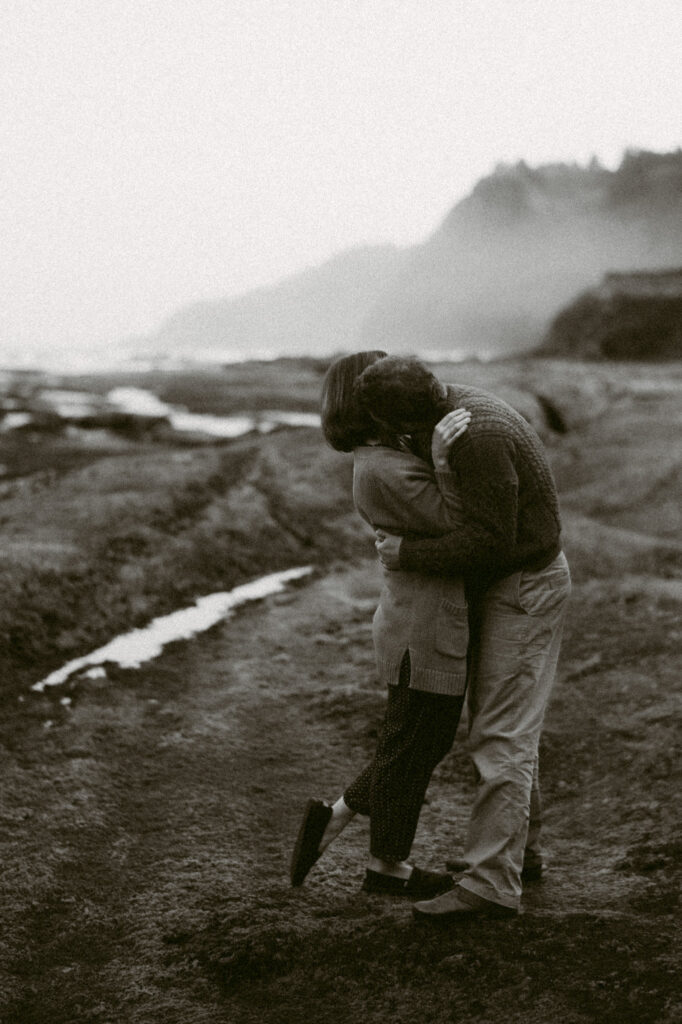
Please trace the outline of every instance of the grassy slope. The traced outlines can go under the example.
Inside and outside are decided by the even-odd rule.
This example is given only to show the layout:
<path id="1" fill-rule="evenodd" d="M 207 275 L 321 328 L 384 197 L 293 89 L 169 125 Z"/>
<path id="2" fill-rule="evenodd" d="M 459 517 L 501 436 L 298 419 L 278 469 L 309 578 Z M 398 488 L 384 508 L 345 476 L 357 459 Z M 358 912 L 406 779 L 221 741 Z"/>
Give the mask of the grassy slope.
<path id="1" fill-rule="evenodd" d="M 286 865 L 303 799 L 313 791 L 331 797 L 371 753 L 384 702 L 373 675 L 369 625 L 377 574 L 371 566 L 336 572 L 243 614 L 199 643 L 177 646 L 147 671 L 113 673 L 109 682 L 74 689 L 71 710 L 42 698 L 27 711 L 34 726 L 5 753 L 5 871 L 0 885 L 6 908 L 0 942 L 6 1024 L 258 1022 L 335 1024 L 348 1019 L 524 1024 L 559 1020 L 568 1024 L 676 1024 L 676 913 L 682 853 L 676 831 L 672 692 L 675 682 L 675 605 L 662 594 L 619 595 L 610 580 L 578 584 L 568 630 L 562 672 L 545 730 L 542 751 L 550 870 L 546 883 L 528 889 L 519 921 L 469 924 L 435 933 L 415 927 L 405 904 L 364 898 L 359 892 L 367 825 L 356 823 L 298 891 L 287 886 Z M 435 774 L 414 852 L 418 863 L 438 864 L 461 847 L 472 783 L 460 745 Z"/>
<path id="2" fill-rule="evenodd" d="M 325 561 L 333 547 L 335 555 L 362 549 L 362 530 L 350 523 L 349 462 L 322 447 L 317 431 L 282 432 L 262 440 L 246 439 L 230 445 L 182 450 L 150 449 L 103 460 L 44 485 L 28 479 L 18 493 L 0 504 L 4 533 L 3 557 L 0 566 L 0 677 L 5 691 L 20 689 L 38 674 L 101 643 L 125 628 L 140 625 L 153 616 L 191 603 L 198 594 L 229 588 L 252 577 L 295 564 Z"/>
<path id="3" fill-rule="evenodd" d="M 550 447 L 566 513 L 566 544 L 576 583 L 559 682 L 542 743 L 551 871 L 546 883 L 527 892 L 521 920 L 426 934 L 412 926 L 407 908 L 357 895 L 366 831 L 358 824 L 297 894 L 287 889 L 283 874 L 299 807 L 311 790 L 331 797 L 371 752 L 383 702 L 373 678 L 369 623 L 376 594 L 376 570 L 360 557 L 372 551 L 350 508 L 348 461 L 325 450 L 313 430 L 213 448 L 137 450 L 98 462 L 0 503 L 6 539 L 2 627 L 25 645 L 3 650 L 3 684 L 15 693 L 48 668 L 160 610 L 279 566 L 340 559 L 343 569 L 245 612 L 198 644 L 178 645 L 146 671 L 116 673 L 100 687 L 94 682 L 18 702 L 6 692 L 2 733 L 3 916 L 0 953 L 6 1024 L 248 1022 L 425 1021 L 673 1024 L 677 1019 L 674 924 L 681 856 L 674 810 L 677 793 L 675 696 L 680 599 L 669 439 L 678 403 L 675 395 L 628 394 L 620 372 L 585 382 L 593 391 L 580 416 L 580 377 L 559 368 L 539 381 L 577 422 Z M 461 748 L 457 747 L 434 778 L 414 856 L 422 863 L 440 863 L 461 844 L 472 787 Z M 489 367 L 490 387 L 532 378 L 534 367 Z"/>

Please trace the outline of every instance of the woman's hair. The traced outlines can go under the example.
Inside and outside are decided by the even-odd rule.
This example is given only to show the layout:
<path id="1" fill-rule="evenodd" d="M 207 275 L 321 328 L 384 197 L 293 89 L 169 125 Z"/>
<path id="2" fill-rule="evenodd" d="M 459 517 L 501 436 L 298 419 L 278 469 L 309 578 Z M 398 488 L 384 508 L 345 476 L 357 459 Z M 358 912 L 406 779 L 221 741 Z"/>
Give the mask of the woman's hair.
<path id="1" fill-rule="evenodd" d="M 430 370 L 416 358 L 388 357 L 379 362 L 366 368 L 357 382 L 355 391 L 360 406 L 374 419 L 397 434 L 411 434 L 421 430 L 431 430 L 449 408 L 444 386 Z"/>
<path id="2" fill-rule="evenodd" d="M 355 383 L 360 374 L 368 367 L 387 356 L 385 352 L 378 350 L 360 352 L 339 358 L 329 367 L 323 382 L 321 401 L 321 417 L 322 429 L 326 440 L 335 450 L 347 452 L 378 434 L 378 428 L 370 415 L 360 404 L 355 389 Z"/>

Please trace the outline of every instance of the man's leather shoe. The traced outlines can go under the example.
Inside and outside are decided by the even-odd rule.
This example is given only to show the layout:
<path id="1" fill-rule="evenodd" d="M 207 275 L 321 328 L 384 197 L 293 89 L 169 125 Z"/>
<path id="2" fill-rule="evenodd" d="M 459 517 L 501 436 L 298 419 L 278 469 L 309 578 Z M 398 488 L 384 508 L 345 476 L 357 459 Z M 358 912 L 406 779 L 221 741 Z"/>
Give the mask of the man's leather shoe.
<path id="1" fill-rule="evenodd" d="M 445 923 L 470 916 L 508 917 L 517 915 L 518 910 L 486 899 L 459 886 L 458 886 L 430 901 L 414 903 L 413 908 L 413 915 L 420 920 Z"/>
<path id="2" fill-rule="evenodd" d="M 524 863 L 521 874 L 521 878 L 523 882 L 541 881 L 545 870 L 545 863 L 541 860 L 536 861 L 529 861 Z"/>

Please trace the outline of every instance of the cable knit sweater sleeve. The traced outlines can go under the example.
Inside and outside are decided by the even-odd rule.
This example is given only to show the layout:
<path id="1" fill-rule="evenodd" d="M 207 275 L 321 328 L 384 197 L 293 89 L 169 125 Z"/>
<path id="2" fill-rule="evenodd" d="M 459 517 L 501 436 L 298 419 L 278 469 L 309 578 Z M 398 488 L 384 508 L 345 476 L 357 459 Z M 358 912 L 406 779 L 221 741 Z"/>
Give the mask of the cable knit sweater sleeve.
<path id="1" fill-rule="evenodd" d="M 459 528 L 436 538 L 417 540 L 403 539 L 400 548 L 400 569 L 440 574 L 455 574 L 470 573 L 478 569 L 493 571 L 508 558 L 515 544 L 518 513 L 518 478 L 514 463 L 514 446 L 511 440 L 497 433 L 476 433 L 468 430 L 454 445 L 449 459 L 456 473 L 464 520 Z"/>

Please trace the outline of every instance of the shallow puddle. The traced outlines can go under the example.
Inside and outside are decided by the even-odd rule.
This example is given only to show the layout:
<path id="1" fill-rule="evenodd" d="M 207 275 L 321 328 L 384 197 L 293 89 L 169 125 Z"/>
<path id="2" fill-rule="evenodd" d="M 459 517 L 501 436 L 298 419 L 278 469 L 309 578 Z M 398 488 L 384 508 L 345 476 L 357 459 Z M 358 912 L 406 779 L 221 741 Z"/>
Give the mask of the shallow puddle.
<path id="1" fill-rule="evenodd" d="M 320 426 L 320 417 L 317 413 L 268 410 L 253 414 L 244 413 L 228 416 L 192 413 L 182 408 L 166 404 L 150 391 L 133 387 L 119 387 L 109 392 L 106 399 L 123 411 L 138 415 L 166 417 L 174 429 L 183 432 L 195 432 L 217 437 L 232 438 L 254 430 L 267 434 L 278 425 L 295 426 Z"/>
<path id="2" fill-rule="evenodd" d="M 59 685 L 76 675 L 87 678 L 103 677 L 106 673 L 104 667 L 109 662 L 124 668 L 136 668 L 160 655 L 165 645 L 178 640 L 191 638 L 230 616 L 235 608 L 247 602 L 259 599 L 282 591 L 288 582 L 298 579 L 312 572 L 312 566 L 298 567 L 268 575 L 239 586 L 228 592 L 217 592 L 197 599 L 194 605 L 152 620 L 147 626 L 121 635 L 95 651 L 71 661 L 32 686 L 32 690 L 41 692 L 47 687 Z"/>

